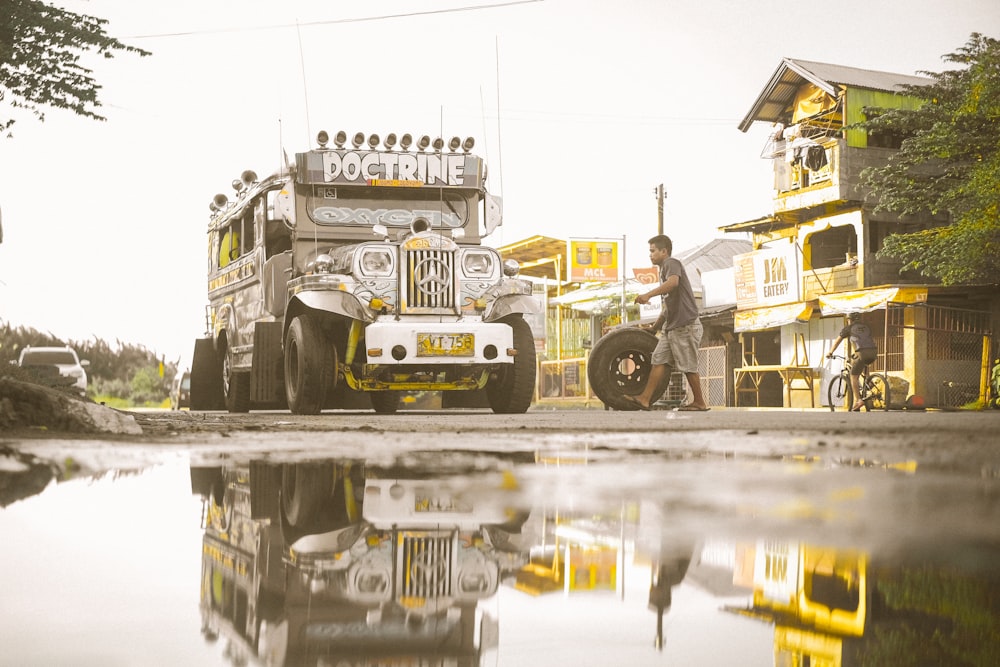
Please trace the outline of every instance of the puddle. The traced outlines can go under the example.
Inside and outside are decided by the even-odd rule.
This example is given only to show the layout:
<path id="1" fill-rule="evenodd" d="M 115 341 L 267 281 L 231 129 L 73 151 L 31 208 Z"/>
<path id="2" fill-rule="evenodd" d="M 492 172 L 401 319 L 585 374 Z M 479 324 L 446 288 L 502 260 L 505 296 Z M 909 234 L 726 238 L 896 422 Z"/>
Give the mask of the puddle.
<path id="1" fill-rule="evenodd" d="M 434 451 L 373 459 L 253 457 L 226 464 L 178 455 L 138 468 L 56 483 L 0 510 L 0 582 L 5 664 L 144 665 L 591 665 L 994 664 L 1000 651 L 1000 564 L 995 563 L 997 536 L 956 513 L 989 508 L 996 480 L 977 490 L 943 475 L 923 475 L 905 462 L 785 456 L 735 457 L 715 448 L 660 454 L 639 450 L 611 454 L 571 444 L 537 452 Z M 928 531 L 944 518 L 932 499 L 949 497 L 950 530 Z"/>

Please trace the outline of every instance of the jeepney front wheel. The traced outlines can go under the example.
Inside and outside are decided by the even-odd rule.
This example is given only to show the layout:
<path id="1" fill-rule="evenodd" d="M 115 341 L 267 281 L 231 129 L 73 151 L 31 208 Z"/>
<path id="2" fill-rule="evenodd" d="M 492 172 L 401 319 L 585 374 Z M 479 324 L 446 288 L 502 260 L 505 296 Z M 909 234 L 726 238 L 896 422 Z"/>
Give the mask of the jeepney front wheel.
<path id="1" fill-rule="evenodd" d="M 313 315 L 306 314 L 297 316 L 292 320 L 285 338 L 284 357 L 284 370 L 286 397 L 289 408 L 293 414 L 310 415 L 318 414 L 324 406 L 328 390 L 333 388 L 336 375 L 337 355 L 335 347 L 323 332 L 319 319 Z"/>
<path id="2" fill-rule="evenodd" d="M 513 329 L 513 344 L 517 353 L 512 364 L 503 364 L 486 386 L 488 401 L 493 412 L 499 414 L 522 414 L 530 407 L 534 395 L 536 372 L 536 362 L 533 335 L 529 326 L 520 315 L 511 315 L 499 320 Z"/>
<path id="3" fill-rule="evenodd" d="M 587 373 L 591 389 L 606 406 L 616 410 L 637 410 L 637 406 L 624 397 L 641 394 L 646 385 L 652 366 L 651 357 L 657 342 L 656 336 L 648 331 L 633 327 L 616 329 L 596 341 L 588 360 Z M 663 392 L 659 391 L 654 395 L 654 400 Z"/>

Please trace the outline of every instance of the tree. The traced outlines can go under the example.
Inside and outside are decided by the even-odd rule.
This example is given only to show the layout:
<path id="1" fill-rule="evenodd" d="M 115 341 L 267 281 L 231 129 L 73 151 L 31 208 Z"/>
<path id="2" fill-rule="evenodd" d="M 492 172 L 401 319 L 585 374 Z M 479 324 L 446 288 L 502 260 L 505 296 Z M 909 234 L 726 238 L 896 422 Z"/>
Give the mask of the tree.
<path id="1" fill-rule="evenodd" d="M 885 132 L 907 137 L 885 166 L 868 168 L 861 174 L 877 201 L 876 210 L 893 211 L 904 216 L 922 213 L 949 214 L 949 225 L 912 233 L 889 235 L 878 255 L 903 261 L 903 270 L 914 270 L 947 284 L 991 284 L 1000 282 L 1000 151 L 1000 42 L 974 32 L 964 47 L 942 58 L 961 67 L 937 73 L 921 72 L 933 79 L 929 85 L 906 86 L 906 92 L 927 101 L 918 109 L 867 109 L 869 119 L 860 124 L 870 132 Z"/>
<path id="2" fill-rule="evenodd" d="M 92 71 L 80 64 L 81 54 L 94 51 L 108 60 L 121 51 L 147 56 L 150 52 L 126 45 L 105 33 L 106 20 L 60 9 L 39 0 L 0 0 L 0 63 L 0 99 L 14 109 L 24 109 L 44 122 L 42 107 L 67 109 L 79 115 L 97 120 L 107 120 L 96 111 L 102 106 L 98 96 L 101 87 L 92 76 Z M 8 132 L 17 119 L 0 117 L 0 132 Z"/>

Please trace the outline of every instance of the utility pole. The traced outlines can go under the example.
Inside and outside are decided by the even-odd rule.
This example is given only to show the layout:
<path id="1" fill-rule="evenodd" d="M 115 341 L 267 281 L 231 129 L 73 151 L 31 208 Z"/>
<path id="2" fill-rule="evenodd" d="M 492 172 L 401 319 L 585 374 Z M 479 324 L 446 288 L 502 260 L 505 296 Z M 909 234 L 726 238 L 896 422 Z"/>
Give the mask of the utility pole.
<path id="1" fill-rule="evenodd" d="M 664 233 L 664 205 L 665 193 L 664 186 L 661 182 L 653 191 L 657 198 L 658 209 L 658 234 L 661 235 Z"/>

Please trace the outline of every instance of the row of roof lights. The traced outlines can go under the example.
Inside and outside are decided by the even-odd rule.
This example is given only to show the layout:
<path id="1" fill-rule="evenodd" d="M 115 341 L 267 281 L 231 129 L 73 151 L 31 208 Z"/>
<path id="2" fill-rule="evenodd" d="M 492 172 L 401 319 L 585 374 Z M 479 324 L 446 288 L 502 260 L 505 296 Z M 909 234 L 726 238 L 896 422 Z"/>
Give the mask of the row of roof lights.
<path id="1" fill-rule="evenodd" d="M 258 181 L 258 176 L 253 170 L 247 169 L 242 172 L 239 179 L 234 179 L 232 183 L 232 187 L 238 194 L 242 196 L 245 190 Z M 209 206 L 211 212 L 214 214 L 218 213 L 226 209 L 230 203 L 227 196 L 220 193 L 215 196 Z"/>
<path id="2" fill-rule="evenodd" d="M 400 150 L 407 151 L 414 145 L 412 134 L 407 133 L 399 137 L 394 133 L 389 133 L 382 141 L 378 134 L 371 134 L 366 137 L 364 133 L 358 132 L 352 137 L 351 142 L 354 148 L 360 148 L 366 144 L 372 149 L 377 149 L 380 141 L 386 150 L 393 150 L 398 143 Z M 414 147 L 421 152 L 431 147 L 436 152 L 442 151 L 445 145 L 443 139 L 439 137 L 433 139 L 427 135 L 422 135 Z M 449 140 L 448 147 L 453 153 L 461 149 L 466 153 L 470 152 L 474 145 L 474 140 L 471 136 L 463 140 L 456 136 Z M 332 140 L 338 150 L 345 147 L 348 137 L 344 131 L 338 131 Z M 325 130 L 321 130 L 317 135 L 316 141 L 321 149 L 326 148 L 330 142 L 331 138 Z"/>

